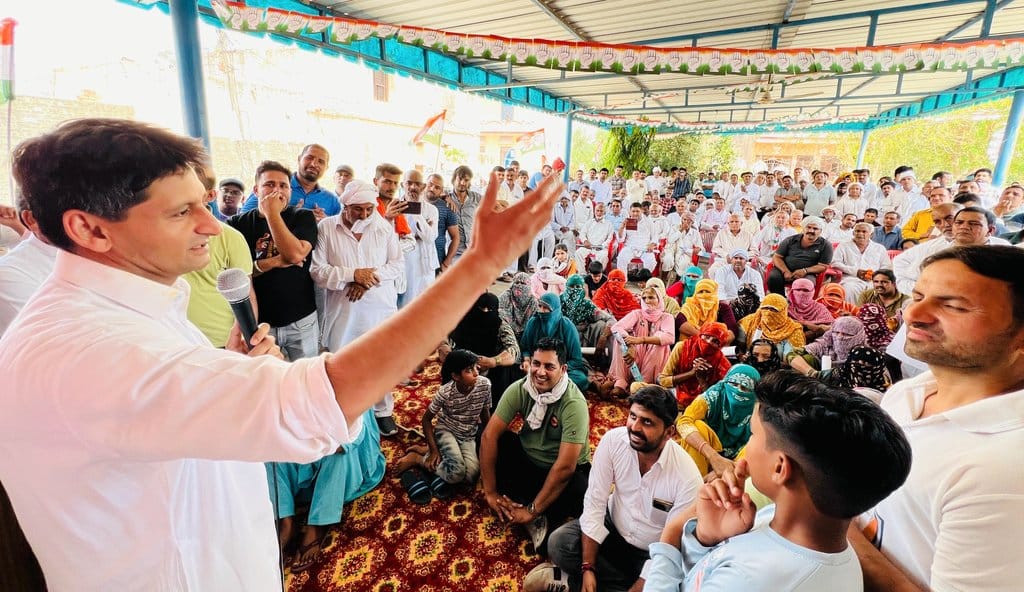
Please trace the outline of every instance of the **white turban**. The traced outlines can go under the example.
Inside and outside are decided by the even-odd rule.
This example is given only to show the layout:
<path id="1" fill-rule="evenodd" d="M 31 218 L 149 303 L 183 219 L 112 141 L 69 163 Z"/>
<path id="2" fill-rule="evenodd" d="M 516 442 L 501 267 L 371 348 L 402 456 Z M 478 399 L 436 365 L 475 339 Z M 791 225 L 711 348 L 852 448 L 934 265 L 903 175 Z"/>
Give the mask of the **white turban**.
<path id="1" fill-rule="evenodd" d="M 346 186 L 339 198 L 342 205 L 373 204 L 377 204 L 378 190 L 374 185 L 360 180 L 352 180 Z"/>
<path id="2" fill-rule="evenodd" d="M 820 229 L 824 230 L 825 226 L 824 221 L 822 218 L 814 216 L 808 216 L 802 219 L 802 226 L 805 228 L 811 225 L 816 225 Z"/>

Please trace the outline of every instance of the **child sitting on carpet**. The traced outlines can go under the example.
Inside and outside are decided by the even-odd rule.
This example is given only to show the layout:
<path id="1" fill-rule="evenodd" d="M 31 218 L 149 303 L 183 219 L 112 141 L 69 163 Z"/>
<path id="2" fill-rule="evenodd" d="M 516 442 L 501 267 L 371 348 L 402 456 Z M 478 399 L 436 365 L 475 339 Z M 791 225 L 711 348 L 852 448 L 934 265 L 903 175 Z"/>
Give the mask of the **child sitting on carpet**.
<path id="1" fill-rule="evenodd" d="M 401 482 L 413 502 L 420 504 L 428 503 L 432 496 L 443 499 L 451 495 L 450 485 L 462 483 L 472 485 L 479 476 L 479 463 L 476 445 L 476 437 L 479 427 L 488 422 L 491 403 L 491 384 L 488 378 L 479 375 L 478 356 L 468 350 L 456 349 L 448 354 L 441 367 L 441 386 L 423 415 L 422 426 L 427 446 L 412 447 L 397 463 L 396 471 L 402 475 Z M 429 484 L 418 473 L 417 466 L 433 474 Z M 437 420 L 436 430 L 434 424 L 435 416 Z"/>
<path id="2" fill-rule="evenodd" d="M 755 388 L 758 402 L 751 418 L 751 437 L 734 472 L 703 486 L 694 509 L 668 521 L 659 542 L 650 545 L 651 561 L 644 591 L 692 591 L 697 589 L 767 591 L 777 590 L 851 592 L 863 590 L 863 578 L 858 557 L 846 539 L 851 519 L 878 504 L 907 479 L 911 461 L 910 447 L 900 427 L 876 404 L 848 389 L 832 387 L 789 371 L 776 371 L 761 380 Z M 758 490 L 776 502 L 758 511 L 743 486 L 748 474 Z"/>

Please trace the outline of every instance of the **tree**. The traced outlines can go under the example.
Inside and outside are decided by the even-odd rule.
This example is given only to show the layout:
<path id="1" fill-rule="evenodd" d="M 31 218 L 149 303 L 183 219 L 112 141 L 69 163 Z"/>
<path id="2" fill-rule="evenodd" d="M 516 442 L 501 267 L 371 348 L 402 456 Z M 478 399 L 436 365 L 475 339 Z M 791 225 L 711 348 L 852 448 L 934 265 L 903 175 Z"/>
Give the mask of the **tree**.
<path id="1" fill-rule="evenodd" d="M 650 149 L 656 132 L 655 128 L 644 128 L 632 127 L 619 127 L 611 129 L 606 143 L 602 151 L 603 155 L 602 165 L 610 169 L 618 165 L 624 166 L 627 171 L 646 168 Z"/>
<path id="2" fill-rule="evenodd" d="M 649 151 L 649 165 L 661 165 L 662 168 L 676 166 L 685 168 L 689 171 L 702 171 L 730 169 L 736 161 L 737 153 L 732 136 L 724 135 L 718 136 L 686 134 L 679 134 L 674 136 L 654 140 Z"/>
<path id="3" fill-rule="evenodd" d="M 602 150 L 608 139 L 608 132 L 591 126 L 578 126 L 573 128 L 572 139 L 572 145 L 570 153 L 570 176 L 578 167 L 586 170 L 599 164 Z"/>

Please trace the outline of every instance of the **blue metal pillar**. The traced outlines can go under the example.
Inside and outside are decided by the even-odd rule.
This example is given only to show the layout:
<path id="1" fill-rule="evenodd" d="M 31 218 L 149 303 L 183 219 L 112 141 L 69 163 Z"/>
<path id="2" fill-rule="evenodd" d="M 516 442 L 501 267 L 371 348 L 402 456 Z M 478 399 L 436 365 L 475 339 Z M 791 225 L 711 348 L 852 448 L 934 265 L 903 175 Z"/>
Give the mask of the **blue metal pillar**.
<path id="1" fill-rule="evenodd" d="M 1024 90 L 1019 90 L 1014 93 L 1012 102 L 993 174 L 993 186 L 1002 186 L 1014 152 L 1014 148 L 1016 143 L 1021 122 L 1024 115 Z"/>
<path id="2" fill-rule="evenodd" d="M 572 166 L 571 157 L 572 137 L 574 113 L 573 111 L 569 111 L 566 116 L 566 129 L 564 153 L 563 159 L 565 163 L 565 168 L 563 172 L 563 181 L 568 183 L 570 178 L 570 166 Z"/>
<path id="3" fill-rule="evenodd" d="M 198 9 L 197 0 L 169 0 L 170 17 L 173 25 L 184 121 L 187 134 L 193 137 L 201 139 L 208 151 L 211 148 L 207 118 L 201 48 L 198 31 Z"/>
<path id="4" fill-rule="evenodd" d="M 857 169 L 863 168 L 864 157 L 866 152 L 870 130 L 869 129 L 865 129 L 862 134 L 860 146 L 858 152 L 856 164 Z"/>

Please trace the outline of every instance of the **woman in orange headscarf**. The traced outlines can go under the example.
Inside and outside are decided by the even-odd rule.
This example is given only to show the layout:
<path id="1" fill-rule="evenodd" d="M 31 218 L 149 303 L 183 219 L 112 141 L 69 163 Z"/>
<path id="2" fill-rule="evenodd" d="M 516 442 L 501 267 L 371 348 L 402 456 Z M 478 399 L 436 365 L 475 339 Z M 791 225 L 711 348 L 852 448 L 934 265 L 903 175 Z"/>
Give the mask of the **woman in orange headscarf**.
<path id="1" fill-rule="evenodd" d="M 640 309 L 640 303 L 636 296 L 625 287 L 626 275 L 622 270 L 616 269 L 608 273 L 608 281 L 595 292 L 592 300 L 597 307 L 608 312 L 618 320 L 623 318 L 631 311 Z"/>
<path id="2" fill-rule="evenodd" d="M 823 286 L 821 290 L 821 294 L 817 301 L 825 306 L 835 319 L 841 316 L 856 316 L 860 309 L 846 301 L 846 293 L 844 288 L 838 283 L 828 283 Z"/>
<path id="3" fill-rule="evenodd" d="M 710 386 L 721 380 L 732 366 L 721 352 L 721 347 L 732 340 L 732 335 L 724 324 L 712 321 L 702 326 L 697 334 L 676 344 L 672 350 L 658 378 L 659 383 L 663 388 L 675 389 L 680 410 L 684 410 L 694 399 Z"/>
<path id="4" fill-rule="evenodd" d="M 795 348 L 802 347 L 806 344 L 802 325 L 788 316 L 788 303 L 782 295 L 776 294 L 768 294 L 762 302 L 757 311 L 739 321 L 740 333 L 736 342 L 745 348 L 749 348 L 752 343 L 758 339 L 766 339 L 777 345 L 782 356 Z"/>

